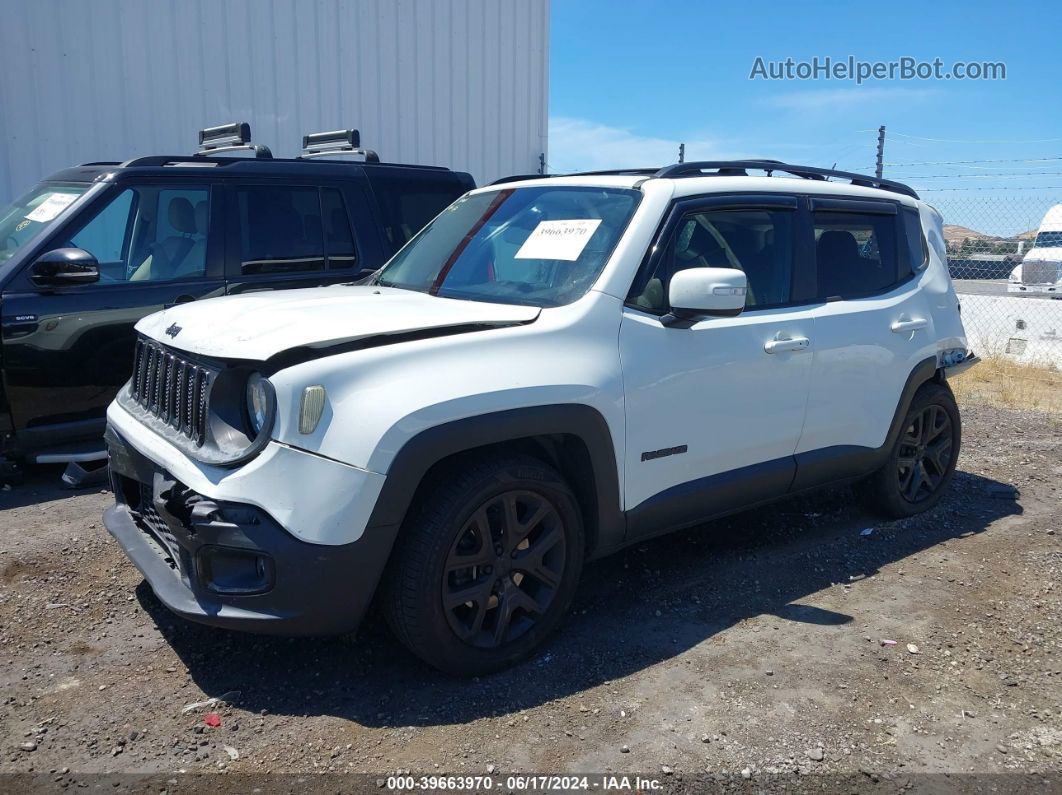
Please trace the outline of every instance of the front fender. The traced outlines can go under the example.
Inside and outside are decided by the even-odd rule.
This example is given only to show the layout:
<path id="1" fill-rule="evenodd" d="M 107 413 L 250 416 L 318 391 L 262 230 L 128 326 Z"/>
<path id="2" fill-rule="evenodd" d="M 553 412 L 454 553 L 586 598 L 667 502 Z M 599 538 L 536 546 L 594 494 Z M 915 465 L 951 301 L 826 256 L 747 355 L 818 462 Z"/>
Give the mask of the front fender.
<path id="1" fill-rule="evenodd" d="M 585 447 L 592 470 L 592 484 L 572 484 L 585 487 L 592 499 L 596 527 L 588 528 L 598 550 L 621 545 L 626 525 L 621 508 L 618 460 L 609 426 L 600 412 L 586 405 L 569 403 L 535 406 L 483 414 L 434 426 L 418 433 L 404 442 L 388 467 L 384 484 L 368 522 L 369 528 L 398 527 L 403 522 L 417 489 L 427 472 L 441 460 L 456 454 L 491 445 L 538 437 L 563 435 L 575 437 Z"/>

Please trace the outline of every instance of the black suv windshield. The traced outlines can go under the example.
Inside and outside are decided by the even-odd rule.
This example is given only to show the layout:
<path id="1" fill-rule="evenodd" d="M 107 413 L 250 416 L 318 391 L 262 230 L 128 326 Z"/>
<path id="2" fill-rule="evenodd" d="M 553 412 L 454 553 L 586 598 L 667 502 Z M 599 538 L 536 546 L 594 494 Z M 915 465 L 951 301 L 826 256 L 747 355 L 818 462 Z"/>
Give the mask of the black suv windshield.
<path id="1" fill-rule="evenodd" d="M 41 183 L 26 194 L 0 211 L 0 262 L 10 259 L 22 245 L 32 238 L 89 188 L 89 184 L 73 184 Z"/>
<path id="2" fill-rule="evenodd" d="M 557 186 L 537 186 L 478 193 L 462 198 L 438 215 L 374 277 L 374 283 L 454 298 L 547 307 L 565 305 L 581 297 L 596 280 L 636 208 L 641 193 L 628 189 Z"/>
<path id="3" fill-rule="evenodd" d="M 1043 231 L 1038 233 L 1033 246 L 1037 248 L 1050 247 L 1062 247 L 1062 231 Z"/>

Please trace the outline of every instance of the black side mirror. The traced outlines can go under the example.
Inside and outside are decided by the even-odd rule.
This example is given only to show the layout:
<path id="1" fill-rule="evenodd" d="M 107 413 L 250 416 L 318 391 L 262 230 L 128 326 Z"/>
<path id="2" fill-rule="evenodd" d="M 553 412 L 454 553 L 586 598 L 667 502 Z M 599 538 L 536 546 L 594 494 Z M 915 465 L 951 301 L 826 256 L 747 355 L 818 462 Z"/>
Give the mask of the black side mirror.
<path id="1" fill-rule="evenodd" d="M 61 286 L 93 283 L 99 281 L 99 271 L 97 259 L 89 252 L 79 248 L 58 248 L 45 253 L 36 260 L 31 269 L 31 280 L 39 286 Z"/>

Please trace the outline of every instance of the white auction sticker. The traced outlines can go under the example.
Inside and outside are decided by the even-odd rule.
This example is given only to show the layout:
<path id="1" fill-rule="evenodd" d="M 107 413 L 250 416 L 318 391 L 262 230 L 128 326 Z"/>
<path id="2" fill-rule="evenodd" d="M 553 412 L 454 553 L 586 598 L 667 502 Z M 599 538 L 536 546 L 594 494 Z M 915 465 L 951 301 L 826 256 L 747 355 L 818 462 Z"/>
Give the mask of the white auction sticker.
<path id="1" fill-rule="evenodd" d="M 541 221 L 528 237 L 515 256 L 516 259 L 540 259 L 573 261 L 578 259 L 587 244 L 601 222 L 601 219 L 579 219 L 575 220 L 555 220 Z"/>
<path id="2" fill-rule="evenodd" d="M 67 193 L 52 193 L 34 209 L 24 217 L 28 220 L 41 223 L 49 221 L 56 217 L 77 198 L 77 194 Z"/>

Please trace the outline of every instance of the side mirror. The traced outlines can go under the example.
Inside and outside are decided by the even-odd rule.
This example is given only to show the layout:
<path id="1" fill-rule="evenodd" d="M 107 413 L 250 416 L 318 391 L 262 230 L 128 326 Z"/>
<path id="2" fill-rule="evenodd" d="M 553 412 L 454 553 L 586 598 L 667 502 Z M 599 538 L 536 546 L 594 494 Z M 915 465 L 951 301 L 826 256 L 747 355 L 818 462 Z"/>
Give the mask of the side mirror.
<path id="1" fill-rule="evenodd" d="M 99 271 L 97 259 L 89 252 L 79 248 L 58 248 L 42 254 L 34 263 L 31 269 L 31 280 L 39 286 L 61 286 L 93 283 L 99 281 Z"/>
<path id="2" fill-rule="evenodd" d="M 677 272 L 671 278 L 668 297 L 672 308 L 671 313 L 663 318 L 664 325 L 673 326 L 683 325 L 687 326 L 703 318 L 715 316 L 729 317 L 738 316 L 745 306 L 747 289 L 747 276 L 742 270 L 732 268 L 694 267 Z"/>

